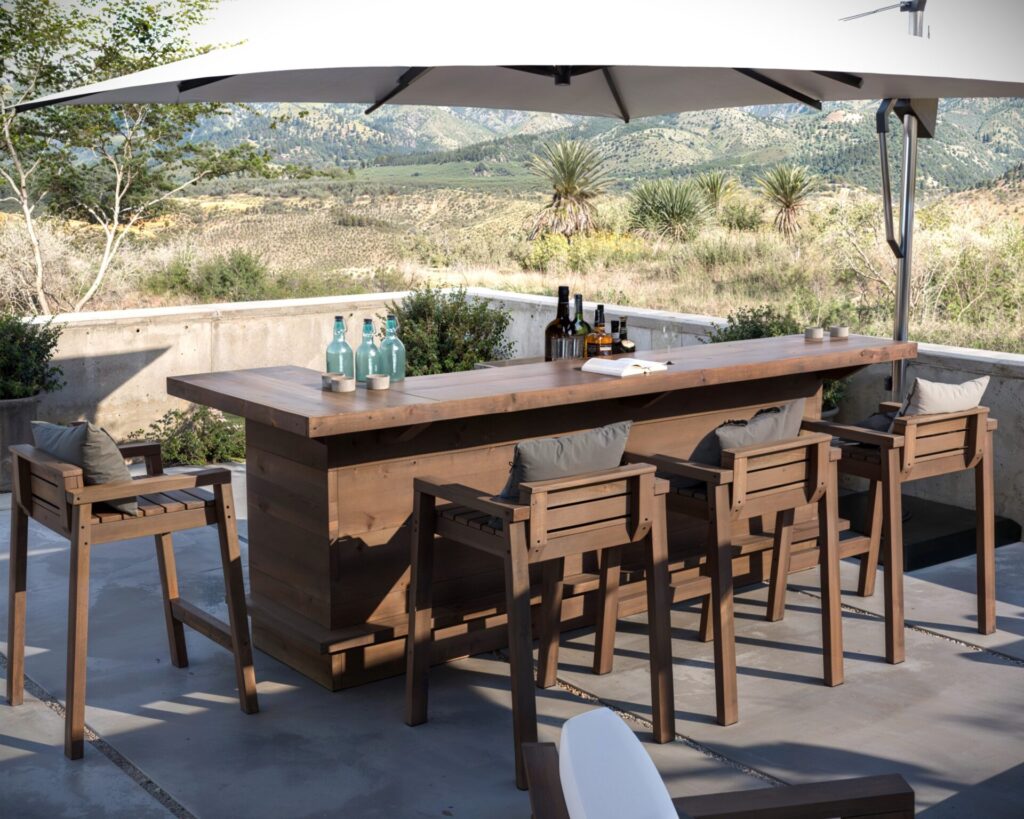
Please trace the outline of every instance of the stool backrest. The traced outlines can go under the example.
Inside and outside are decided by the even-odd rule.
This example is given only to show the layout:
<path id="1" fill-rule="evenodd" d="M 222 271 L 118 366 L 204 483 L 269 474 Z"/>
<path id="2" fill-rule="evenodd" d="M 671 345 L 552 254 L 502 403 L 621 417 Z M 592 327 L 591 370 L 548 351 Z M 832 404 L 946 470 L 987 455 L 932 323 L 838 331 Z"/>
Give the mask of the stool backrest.
<path id="1" fill-rule="evenodd" d="M 927 415 L 898 416 L 894 419 L 892 433 L 905 437 L 901 458 L 901 470 L 907 474 L 916 467 L 918 471 L 927 470 L 932 463 L 938 474 L 950 471 L 949 466 L 966 469 L 975 467 L 983 455 L 984 438 L 988 424 L 989 408 L 977 407 L 972 409 L 951 413 Z"/>
<path id="2" fill-rule="evenodd" d="M 83 473 L 80 467 L 64 463 L 31 445 L 15 445 L 10 448 L 12 456 L 12 484 L 14 500 L 28 516 L 49 529 L 65 536 L 70 536 L 71 518 L 71 506 L 67 498 L 67 492 L 83 488 Z"/>
<path id="3" fill-rule="evenodd" d="M 544 552 L 547 558 L 572 555 L 602 547 L 638 542 L 647 536 L 651 526 L 656 490 L 662 482 L 655 478 L 655 467 L 647 464 L 631 464 L 610 470 L 566 478 L 520 484 L 520 503 L 530 507 L 528 544 L 532 552 Z"/>
<path id="4" fill-rule="evenodd" d="M 731 487 L 731 511 L 743 517 L 751 517 L 817 502 L 826 489 L 831 451 L 831 436 L 821 433 L 809 433 L 784 441 L 723 450 L 721 466 L 733 472 Z"/>

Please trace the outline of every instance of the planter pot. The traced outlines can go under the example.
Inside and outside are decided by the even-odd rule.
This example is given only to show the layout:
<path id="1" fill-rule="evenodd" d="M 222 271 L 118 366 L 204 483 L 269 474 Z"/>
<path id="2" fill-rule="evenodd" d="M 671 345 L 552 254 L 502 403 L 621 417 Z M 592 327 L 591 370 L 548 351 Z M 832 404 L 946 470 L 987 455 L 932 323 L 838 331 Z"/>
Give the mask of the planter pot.
<path id="1" fill-rule="evenodd" d="M 11 492 L 11 457 L 9 451 L 10 445 L 32 443 L 31 422 L 36 419 L 40 396 L 33 396 L 28 398 L 0 400 L 0 492 Z"/>
<path id="2" fill-rule="evenodd" d="M 838 415 L 839 411 L 839 407 L 834 407 L 830 409 L 823 410 L 821 414 L 821 420 L 832 420 Z"/>

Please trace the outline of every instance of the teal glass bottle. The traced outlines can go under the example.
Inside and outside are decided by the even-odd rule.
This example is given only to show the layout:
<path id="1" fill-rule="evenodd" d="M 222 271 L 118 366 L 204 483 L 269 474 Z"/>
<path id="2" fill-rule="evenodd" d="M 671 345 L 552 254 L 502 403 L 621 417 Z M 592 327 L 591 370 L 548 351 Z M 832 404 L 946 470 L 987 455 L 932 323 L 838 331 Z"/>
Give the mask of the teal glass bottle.
<path id="1" fill-rule="evenodd" d="M 380 372 L 389 376 L 392 382 L 402 381 L 405 377 L 406 361 L 406 351 L 404 345 L 397 335 L 398 325 L 397 318 L 392 314 L 388 314 L 386 322 L 385 337 L 380 345 L 381 367 Z"/>
<path id="2" fill-rule="evenodd" d="M 365 382 L 368 375 L 381 373 L 381 365 L 380 352 L 373 341 L 374 331 L 372 319 L 364 319 L 362 331 L 362 342 L 356 351 L 355 358 L 356 382 Z"/>
<path id="3" fill-rule="evenodd" d="M 340 374 L 350 378 L 354 376 L 354 354 L 352 349 L 345 339 L 346 327 L 343 317 L 339 315 L 335 317 L 333 338 L 326 350 L 326 372 Z"/>

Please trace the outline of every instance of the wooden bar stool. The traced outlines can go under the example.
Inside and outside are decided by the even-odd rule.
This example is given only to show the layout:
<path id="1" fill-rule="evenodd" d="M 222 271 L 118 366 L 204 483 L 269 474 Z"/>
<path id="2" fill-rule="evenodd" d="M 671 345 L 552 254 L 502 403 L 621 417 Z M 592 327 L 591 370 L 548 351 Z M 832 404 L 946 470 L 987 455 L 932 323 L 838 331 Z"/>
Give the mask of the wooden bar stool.
<path id="1" fill-rule="evenodd" d="M 871 549 L 861 560 L 861 578 L 874 577 L 878 563 L 880 543 L 884 551 L 885 620 L 885 652 L 888 663 L 901 663 L 905 658 L 903 580 L 902 485 L 912 481 L 973 469 L 975 473 L 978 632 L 986 635 L 995 632 L 995 518 L 993 468 L 993 434 L 998 425 L 985 406 L 952 413 L 894 417 L 891 433 L 871 431 L 857 427 L 819 421 L 806 421 L 804 426 L 844 439 L 838 472 L 869 479 Z M 880 412 L 899 412 L 900 403 L 886 402 L 880 405 Z"/>
<path id="2" fill-rule="evenodd" d="M 10 571 L 7 698 L 12 706 L 23 703 L 27 549 L 29 518 L 70 540 L 65 754 L 72 760 L 83 756 L 88 621 L 90 552 L 93 545 L 145 536 L 155 536 L 172 665 L 180 668 L 189 665 L 183 628 L 186 624 L 233 653 L 240 705 L 245 713 L 257 713 L 258 706 L 240 554 L 229 470 L 217 468 L 172 475 L 163 474 L 159 444 L 132 444 L 118 447 L 124 457 L 145 457 L 148 476 L 130 481 L 84 486 L 82 468 L 59 461 L 30 445 L 11 446 L 13 487 Z M 227 625 L 179 596 L 171 533 L 214 524 L 218 529 L 229 619 Z M 95 503 L 138 496 L 139 516 L 104 510 Z M 213 494 L 201 487 L 212 486 Z"/>
<path id="3" fill-rule="evenodd" d="M 810 433 L 784 441 L 723 450 L 720 467 L 670 457 L 626 454 L 627 460 L 642 459 L 657 466 L 659 476 L 669 478 L 674 485 L 667 498 L 668 508 L 709 522 L 707 562 L 711 580 L 711 597 L 704 600 L 700 630 L 704 641 L 714 637 L 717 709 L 718 724 L 729 725 L 738 721 L 732 562 L 735 552 L 733 530 L 735 523 L 759 517 L 774 517 L 773 554 L 769 610 L 781 611 L 793 537 L 795 510 L 810 504 L 817 504 L 822 595 L 823 683 L 833 687 L 843 682 L 843 659 L 840 596 L 836 462 L 841 453 L 830 446 L 831 435 Z"/>
<path id="4" fill-rule="evenodd" d="M 433 478 L 415 479 L 407 653 L 406 723 L 417 726 L 427 720 L 428 680 L 432 640 L 432 579 L 435 535 L 490 553 L 504 562 L 510 660 L 517 787 L 527 788 L 521 743 L 537 741 L 536 695 L 533 689 L 530 565 L 543 563 L 538 687 L 554 685 L 561 619 L 562 575 L 565 558 L 640 543 L 645 545 L 654 733 L 655 742 L 664 743 L 674 739 L 674 709 L 669 615 L 670 599 L 664 497 L 669 485 L 657 479 L 653 465 L 635 464 L 595 473 L 520 484 L 519 503 L 508 502 L 459 484 L 445 484 Z M 436 506 L 437 498 L 451 501 L 450 505 Z"/>

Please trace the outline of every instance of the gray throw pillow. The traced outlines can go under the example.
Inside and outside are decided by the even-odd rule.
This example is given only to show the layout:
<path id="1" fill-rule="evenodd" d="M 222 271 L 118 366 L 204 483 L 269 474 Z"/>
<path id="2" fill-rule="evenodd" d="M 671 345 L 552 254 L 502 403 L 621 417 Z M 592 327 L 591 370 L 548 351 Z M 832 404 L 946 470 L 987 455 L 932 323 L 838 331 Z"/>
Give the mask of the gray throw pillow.
<path id="1" fill-rule="evenodd" d="M 887 433 L 891 431 L 892 426 L 897 414 L 896 410 L 887 412 L 878 412 L 873 414 L 866 419 L 855 423 L 854 426 L 868 430 Z"/>
<path id="2" fill-rule="evenodd" d="M 82 467 L 85 485 L 94 485 L 132 480 L 131 474 L 116 444 L 106 431 L 89 423 L 64 426 L 37 421 L 32 423 L 33 438 L 36 447 L 63 462 Z M 123 514 L 138 515 L 138 506 L 136 498 L 126 498 L 104 502 L 110 507 Z"/>
<path id="3" fill-rule="evenodd" d="M 959 384 L 952 384 L 928 381 L 917 377 L 901 411 L 901 415 L 912 416 L 960 412 L 978 407 L 990 380 L 988 375 Z"/>
<path id="4" fill-rule="evenodd" d="M 758 444 L 766 444 L 796 438 L 799 434 L 804 412 L 804 398 L 779 407 L 762 409 L 750 421 L 735 421 L 724 424 L 715 431 L 721 450 L 743 447 Z"/>
<path id="5" fill-rule="evenodd" d="M 621 463 L 631 426 L 631 421 L 624 421 L 572 435 L 528 440 L 517 444 L 507 483 L 501 494 L 505 500 L 519 501 L 519 483 L 568 477 L 618 467 Z"/>

